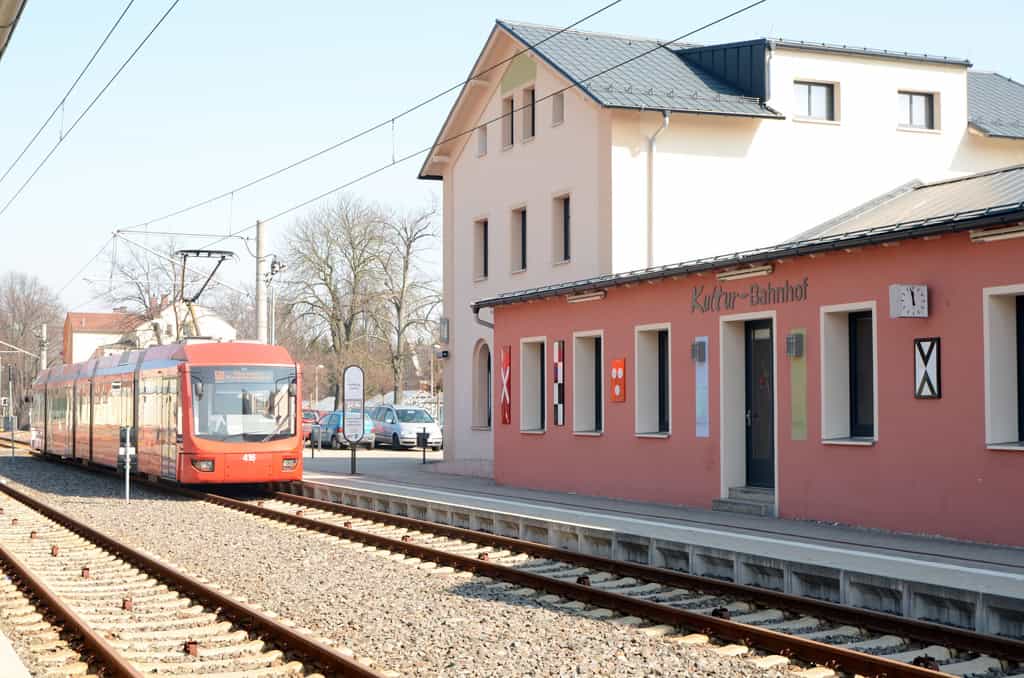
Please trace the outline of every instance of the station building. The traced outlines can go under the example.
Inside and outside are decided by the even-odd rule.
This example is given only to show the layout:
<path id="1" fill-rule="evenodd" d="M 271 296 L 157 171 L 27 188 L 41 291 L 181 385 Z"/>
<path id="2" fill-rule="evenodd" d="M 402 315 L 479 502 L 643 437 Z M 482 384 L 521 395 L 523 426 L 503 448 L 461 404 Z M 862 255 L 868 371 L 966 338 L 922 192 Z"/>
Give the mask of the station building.
<path id="1" fill-rule="evenodd" d="M 444 389 L 446 394 L 444 471 L 488 476 L 493 474 L 495 435 L 491 417 L 465 387 L 490 370 L 496 372 L 497 350 L 487 309 L 475 319 L 469 310 L 474 301 L 510 292 L 772 245 L 911 180 L 941 181 L 1024 162 L 1024 85 L 996 73 L 975 69 L 967 60 L 926 54 L 762 38 L 727 44 L 666 43 L 649 38 L 572 30 L 503 20 L 495 22 L 418 176 L 443 182 L 443 314 L 441 340 L 445 350 Z M 823 284 L 809 280 L 808 295 Z"/>
<path id="2" fill-rule="evenodd" d="M 1024 546 L 1024 522 L 1013 507 L 1024 478 L 1024 164 L 928 184 L 910 183 L 780 244 L 749 251 L 547 285 L 482 298 L 472 304 L 472 313 L 493 312 L 494 371 L 477 370 L 473 407 L 494 412 L 494 478 L 501 484 L 634 500 L 747 512 Z M 724 226 L 711 221 L 701 226 L 712 231 Z"/>

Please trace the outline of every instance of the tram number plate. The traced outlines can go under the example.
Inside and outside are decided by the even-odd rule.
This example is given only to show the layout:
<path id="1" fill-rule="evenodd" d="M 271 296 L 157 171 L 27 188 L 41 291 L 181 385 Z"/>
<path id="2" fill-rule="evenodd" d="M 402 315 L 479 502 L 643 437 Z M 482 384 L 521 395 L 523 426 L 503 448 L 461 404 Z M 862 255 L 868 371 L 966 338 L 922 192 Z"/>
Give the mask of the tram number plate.
<path id="1" fill-rule="evenodd" d="M 246 453 L 242 455 L 242 462 L 255 462 L 257 455 L 254 453 Z"/>

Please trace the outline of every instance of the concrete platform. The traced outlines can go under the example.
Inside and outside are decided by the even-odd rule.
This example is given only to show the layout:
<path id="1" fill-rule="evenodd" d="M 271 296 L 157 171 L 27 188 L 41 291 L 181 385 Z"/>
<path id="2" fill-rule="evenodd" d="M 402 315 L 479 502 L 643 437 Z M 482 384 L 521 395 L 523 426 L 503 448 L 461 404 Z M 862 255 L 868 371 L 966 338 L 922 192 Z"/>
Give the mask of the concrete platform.
<path id="1" fill-rule="evenodd" d="M 359 451 L 357 476 L 349 475 L 348 452 L 317 452 L 317 459 L 305 459 L 305 480 L 314 484 L 307 494 L 343 503 L 535 541 L 567 549 L 656 566 L 1009 637 L 1024 638 L 1024 549 L 799 521 L 500 486 L 489 479 L 441 473 L 440 453 L 429 453 L 424 466 L 420 452 Z"/>
<path id="2" fill-rule="evenodd" d="M 16 653 L 6 635 L 0 632 L 0 676 L 7 678 L 29 678 L 31 674 Z"/>

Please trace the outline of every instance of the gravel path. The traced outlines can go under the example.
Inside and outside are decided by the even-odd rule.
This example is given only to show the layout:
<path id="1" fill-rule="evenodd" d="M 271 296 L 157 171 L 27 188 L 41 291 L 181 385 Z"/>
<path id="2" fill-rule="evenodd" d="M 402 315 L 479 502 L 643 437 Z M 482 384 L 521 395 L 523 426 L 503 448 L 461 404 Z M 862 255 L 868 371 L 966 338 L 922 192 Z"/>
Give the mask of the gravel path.
<path id="1" fill-rule="evenodd" d="M 553 609 L 530 598 L 513 596 L 468 575 L 434 574 L 412 566 L 343 546 L 337 540 L 248 517 L 220 507 L 136 489 L 130 508 L 123 504 L 123 486 L 118 481 L 22 457 L 12 464 L 0 460 L 0 473 L 39 498 L 110 535 L 157 554 L 192 574 L 200 575 L 336 643 L 372 660 L 375 668 L 411 676 L 773 676 L 781 673 L 756 669 L 750 663 L 645 635 L 639 631 Z"/>

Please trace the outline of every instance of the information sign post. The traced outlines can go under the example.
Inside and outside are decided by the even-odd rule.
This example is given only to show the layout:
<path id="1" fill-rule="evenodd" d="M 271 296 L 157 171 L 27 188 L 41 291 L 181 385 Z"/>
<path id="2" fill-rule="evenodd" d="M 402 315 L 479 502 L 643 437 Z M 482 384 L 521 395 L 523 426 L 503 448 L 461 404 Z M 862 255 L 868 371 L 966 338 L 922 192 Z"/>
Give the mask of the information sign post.
<path id="1" fill-rule="evenodd" d="M 364 397 L 364 373 L 361 367 L 354 365 L 350 365 L 343 371 L 343 390 L 342 433 L 344 438 L 350 447 L 351 461 L 350 473 L 354 476 L 357 472 L 356 467 L 356 448 L 364 433 L 365 418 Z"/>

